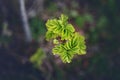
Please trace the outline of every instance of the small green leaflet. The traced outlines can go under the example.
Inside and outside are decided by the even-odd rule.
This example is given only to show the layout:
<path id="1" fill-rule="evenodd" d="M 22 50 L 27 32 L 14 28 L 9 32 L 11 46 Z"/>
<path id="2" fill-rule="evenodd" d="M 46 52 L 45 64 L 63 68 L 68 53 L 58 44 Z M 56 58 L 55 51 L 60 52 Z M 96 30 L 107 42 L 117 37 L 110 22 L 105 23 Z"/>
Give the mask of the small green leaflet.
<path id="1" fill-rule="evenodd" d="M 52 53 L 55 55 L 59 55 L 61 59 L 64 63 L 70 63 L 73 58 L 75 54 L 81 55 L 86 54 L 86 49 L 85 40 L 84 36 L 80 35 L 77 31 L 76 33 L 75 30 L 73 26 L 74 25 L 69 24 L 68 21 L 68 17 L 66 15 L 62 14 L 59 18 L 60 19 L 53 19 L 49 20 L 46 22 L 46 26 L 48 31 L 46 33 L 46 40 L 53 40 L 53 44 L 55 45 L 53 49 L 52 48 Z M 60 39 L 57 38 L 59 37 Z"/>
<path id="2" fill-rule="evenodd" d="M 29 60 L 30 60 L 30 62 L 34 64 L 35 67 L 39 67 L 42 63 L 43 60 L 46 56 L 44 52 L 41 48 L 37 48 L 39 49 L 31 56 Z"/>

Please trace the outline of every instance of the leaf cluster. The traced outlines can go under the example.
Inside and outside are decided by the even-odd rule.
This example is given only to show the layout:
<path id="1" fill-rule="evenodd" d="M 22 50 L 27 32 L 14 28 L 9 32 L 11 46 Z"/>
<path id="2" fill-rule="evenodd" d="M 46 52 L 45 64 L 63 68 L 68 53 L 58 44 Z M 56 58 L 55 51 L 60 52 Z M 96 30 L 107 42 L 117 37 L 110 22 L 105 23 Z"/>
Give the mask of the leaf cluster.
<path id="1" fill-rule="evenodd" d="M 75 54 L 82 55 L 86 53 L 86 49 L 85 40 L 84 36 L 80 35 L 77 31 L 76 33 L 75 30 L 73 26 L 69 23 L 68 22 L 68 17 L 66 15 L 62 14 L 59 18 L 60 19 L 51 19 L 46 22 L 46 26 L 48 31 L 46 33 L 46 40 L 53 40 L 53 44 L 55 44 L 54 49 L 53 47 L 52 52 L 55 56 L 56 54 L 60 56 L 60 57 L 64 63 L 70 63 Z"/>

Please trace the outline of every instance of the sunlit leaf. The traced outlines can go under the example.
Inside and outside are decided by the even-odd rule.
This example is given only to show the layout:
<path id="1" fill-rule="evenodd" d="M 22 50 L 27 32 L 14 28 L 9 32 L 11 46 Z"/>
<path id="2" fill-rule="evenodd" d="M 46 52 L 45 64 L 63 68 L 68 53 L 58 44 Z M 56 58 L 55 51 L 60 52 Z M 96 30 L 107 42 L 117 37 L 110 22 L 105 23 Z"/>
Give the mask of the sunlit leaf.
<path id="1" fill-rule="evenodd" d="M 59 19 L 60 19 L 60 21 L 65 23 L 66 21 L 67 23 L 68 17 L 66 15 L 62 14 Z"/>
<path id="2" fill-rule="evenodd" d="M 71 24 L 67 24 L 66 27 L 66 29 L 72 32 L 76 31 L 75 30 L 74 28 Z"/>
<path id="3" fill-rule="evenodd" d="M 53 31 L 47 31 L 46 34 L 46 40 L 49 40 L 57 37 L 58 36 L 55 32 L 54 34 Z"/>
<path id="4" fill-rule="evenodd" d="M 60 57 L 64 63 L 70 63 L 74 55 L 70 53 L 66 52 L 64 54 L 60 55 Z"/>
<path id="5" fill-rule="evenodd" d="M 63 45 L 59 45 L 55 46 L 52 50 L 52 52 L 55 56 L 55 54 L 61 54 L 66 51 L 63 49 Z"/>

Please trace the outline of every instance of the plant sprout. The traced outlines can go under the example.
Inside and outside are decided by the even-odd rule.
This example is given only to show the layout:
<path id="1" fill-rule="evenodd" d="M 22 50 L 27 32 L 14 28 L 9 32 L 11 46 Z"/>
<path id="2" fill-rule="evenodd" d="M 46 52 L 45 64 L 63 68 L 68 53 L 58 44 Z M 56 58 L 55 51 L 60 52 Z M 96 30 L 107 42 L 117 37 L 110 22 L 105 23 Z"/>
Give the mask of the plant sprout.
<path id="1" fill-rule="evenodd" d="M 86 54 L 86 50 L 85 39 L 86 38 L 82 35 L 79 34 L 81 33 L 75 32 L 75 30 L 72 24 L 68 23 L 68 17 L 66 15 L 62 14 L 57 20 L 57 18 L 53 19 L 49 19 L 46 23 L 46 26 L 48 31 L 46 33 L 46 40 L 48 41 L 53 40 L 54 48 L 52 50 L 53 55 L 59 55 L 61 59 L 64 63 L 70 63 L 73 58 L 75 54 L 82 55 Z"/>

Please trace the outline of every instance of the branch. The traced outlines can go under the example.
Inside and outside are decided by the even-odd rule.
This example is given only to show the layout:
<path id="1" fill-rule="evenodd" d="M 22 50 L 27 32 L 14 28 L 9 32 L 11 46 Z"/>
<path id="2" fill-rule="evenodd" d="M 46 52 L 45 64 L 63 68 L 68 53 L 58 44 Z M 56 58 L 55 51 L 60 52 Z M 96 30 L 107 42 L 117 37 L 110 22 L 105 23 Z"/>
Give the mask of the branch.
<path id="1" fill-rule="evenodd" d="M 32 41 L 32 37 L 29 25 L 28 20 L 28 19 L 25 8 L 25 1 L 23 0 L 19 0 L 20 6 L 20 10 L 23 24 L 23 26 L 25 33 L 26 40 L 27 42 L 31 42 Z"/>

